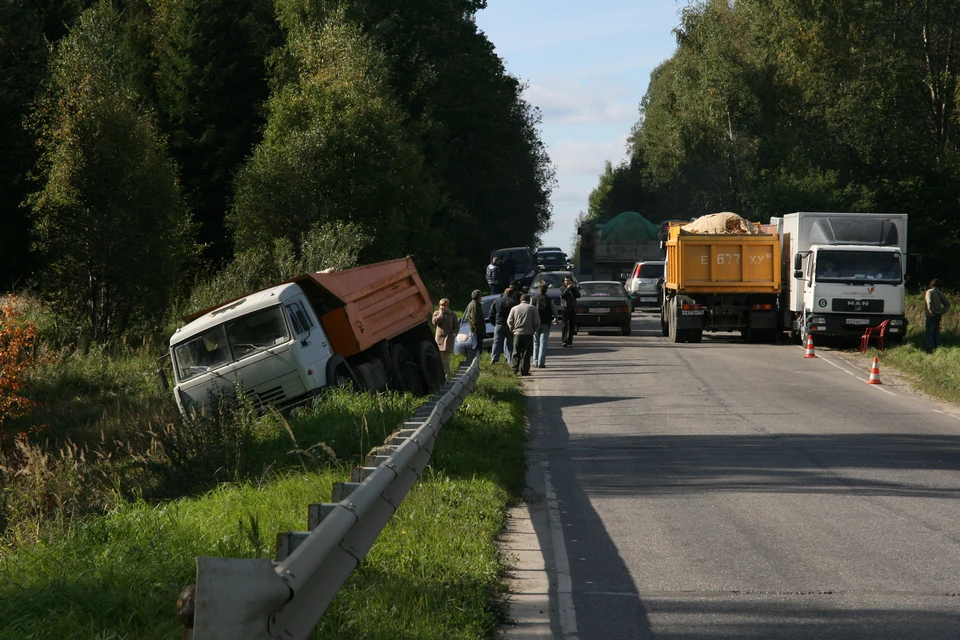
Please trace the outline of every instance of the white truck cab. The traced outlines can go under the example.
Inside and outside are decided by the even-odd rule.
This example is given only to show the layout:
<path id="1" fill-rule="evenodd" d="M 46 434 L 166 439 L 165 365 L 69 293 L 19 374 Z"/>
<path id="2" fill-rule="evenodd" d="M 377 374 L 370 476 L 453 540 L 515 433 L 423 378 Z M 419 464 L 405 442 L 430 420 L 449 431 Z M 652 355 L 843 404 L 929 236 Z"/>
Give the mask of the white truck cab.
<path id="1" fill-rule="evenodd" d="M 208 403 L 211 398 L 225 394 L 232 395 L 241 387 L 259 410 L 268 405 L 281 405 L 326 386 L 326 363 L 333 354 L 324 330 L 299 285 L 290 283 L 263 290 L 219 306 L 181 328 L 171 337 L 170 345 L 175 383 L 175 397 L 182 413 L 198 409 Z"/>

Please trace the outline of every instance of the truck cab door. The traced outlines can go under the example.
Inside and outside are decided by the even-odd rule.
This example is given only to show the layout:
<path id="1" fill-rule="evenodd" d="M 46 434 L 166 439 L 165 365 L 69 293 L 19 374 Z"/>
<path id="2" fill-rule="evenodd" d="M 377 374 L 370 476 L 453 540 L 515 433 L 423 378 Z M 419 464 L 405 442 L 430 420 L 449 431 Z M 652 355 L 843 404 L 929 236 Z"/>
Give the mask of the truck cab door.
<path id="1" fill-rule="evenodd" d="M 301 373 L 309 389 L 317 389 L 326 385 L 326 364 L 333 353 L 324 330 L 305 299 L 297 299 L 284 305 L 289 323 L 295 335 L 295 340 L 292 348 L 298 355 L 298 360 L 302 369 Z"/>

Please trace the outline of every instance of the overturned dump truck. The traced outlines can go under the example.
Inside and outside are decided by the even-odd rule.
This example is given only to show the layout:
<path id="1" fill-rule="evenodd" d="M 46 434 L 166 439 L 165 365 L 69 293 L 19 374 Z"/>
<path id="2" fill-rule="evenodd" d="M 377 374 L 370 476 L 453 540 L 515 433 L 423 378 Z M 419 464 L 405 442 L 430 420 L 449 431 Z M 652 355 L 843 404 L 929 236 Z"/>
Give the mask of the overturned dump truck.
<path id="1" fill-rule="evenodd" d="M 661 332 L 673 342 L 700 342 L 704 331 L 719 332 L 739 332 L 746 342 L 775 342 L 778 335 L 778 307 L 781 285 L 780 241 L 776 234 L 762 233 L 756 225 L 733 213 L 725 212 L 702 217 L 687 224 L 671 223 L 667 234 L 664 278 L 661 288 Z"/>
<path id="2" fill-rule="evenodd" d="M 410 256 L 340 271 L 309 273 L 185 317 L 186 324 L 169 339 L 176 400 L 182 413 L 197 412 L 221 395 L 242 391 L 261 412 L 269 407 L 284 408 L 305 402 L 331 384 L 375 391 L 391 388 L 420 395 L 441 388 L 445 379 L 441 359 L 427 319 L 433 304 Z"/>

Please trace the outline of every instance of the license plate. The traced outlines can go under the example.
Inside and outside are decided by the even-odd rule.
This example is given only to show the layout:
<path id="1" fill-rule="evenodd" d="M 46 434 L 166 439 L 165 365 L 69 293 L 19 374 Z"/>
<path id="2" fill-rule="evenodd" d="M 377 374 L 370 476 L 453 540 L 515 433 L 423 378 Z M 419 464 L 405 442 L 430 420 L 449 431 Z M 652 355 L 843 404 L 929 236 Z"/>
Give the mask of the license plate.
<path id="1" fill-rule="evenodd" d="M 866 318 L 846 318 L 846 324 L 851 325 L 871 325 L 871 320 Z"/>
<path id="2" fill-rule="evenodd" d="M 697 310 L 680 310 L 680 314 L 684 316 L 704 316 L 704 309 L 699 309 Z"/>
<path id="3" fill-rule="evenodd" d="M 641 302 L 655 302 L 657 301 L 657 297 L 643 297 L 643 296 L 639 298 L 640 303 Z"/>
<path id="4" fill-rule="evenodd" d="M 607 308 L 590 308 L 589 311 L 591 313 L 609 313 L 611 309 Z"/>

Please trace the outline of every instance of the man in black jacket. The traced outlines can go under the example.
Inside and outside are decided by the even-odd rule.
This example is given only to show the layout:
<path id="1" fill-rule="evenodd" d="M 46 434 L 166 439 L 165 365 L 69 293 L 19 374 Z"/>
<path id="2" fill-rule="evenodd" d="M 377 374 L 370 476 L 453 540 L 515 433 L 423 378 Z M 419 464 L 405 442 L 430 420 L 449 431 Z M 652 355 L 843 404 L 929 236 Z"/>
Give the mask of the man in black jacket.
<path id="1" fill-rule="evenodd" d="M 498 294 L 502 291 L 502 272 L 499 263 L 499 259 L 495 256 L 487 267 L 485 272 L 485 276 L 491 295 Z"/>
<path id="2" fill-rule="evenodd" d="M 506 361 L 511 362 L 513 343 L 513 336 L 507 324 L 507 320 L 510 310 L 519 303 L 515 297 L 513 287 L 508 287 L 500 298 L 491 305 L 488 321 L 494 326 L 494 335 L 491 353 L 491 362 L 497 362 L 502 354 L 506 356 Z"/>
<path id="3" fill-rule="evenodd" d="M 576 315 L 577 301 L 580 296 L 580 292 L 570 276 L 564 277 L 564 284 L 561 294 L 561 311 L 563 319 L 562 338 L 562 346 L 567 348 L 572 347 L 573 336 L 576 331 Z"/>

